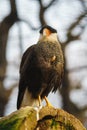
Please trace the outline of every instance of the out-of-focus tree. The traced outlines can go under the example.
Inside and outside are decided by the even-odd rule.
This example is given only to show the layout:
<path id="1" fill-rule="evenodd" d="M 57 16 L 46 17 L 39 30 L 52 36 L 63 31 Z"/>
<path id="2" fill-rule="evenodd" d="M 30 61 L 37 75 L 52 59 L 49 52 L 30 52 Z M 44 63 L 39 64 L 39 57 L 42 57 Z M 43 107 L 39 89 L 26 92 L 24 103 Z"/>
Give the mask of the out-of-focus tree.
<path id="1" fill-rule="evenodd" d="M 5 76 L 7 63 L 6 58 L 6 51 L 8 36 L 9 31 L 13 24 L 18 21 L 17 11 L 16 6 L 15 0 L 9 0 L 10 4 L 11 11 L 10 12 L 8 16 L 6 16 L 0 24 L 0 116 L 3 116 L 4 112 L 5 106 L 7 103 L 11 92 L 13 88 L 12 88 L 8 90 L 7 91 L 4 87 L 4 84 L 3 84 Z"/>
<path id="2" fill-rule="evenodd" d="M 82 108 L 80 107 L 79 109 L 78 105 L 74 104 L 70 99 L 70 92 L 72 88 L 73 90 L 72 86 L 73 86 L 70 82 L 69 77 L 69 73 L 71 72 L 80 71 L 82 69 L 87 69 L 87 65 L 85 66 L 80 66 L 80 65 L 72 70 L 68 70 L 67 68 L 67 64 L 66 61 L 67 57 L 65 57 L 65 64 L 64 68 L 65 72 L 63 82 L 63 86 L 61 90 L 61 93 L 63 101 L 63 109 L 73 114 L 78 117 L 78 118 L 84 122 L 85 118 L 87 122 L 87 117 L 85 116 L 87 111 L 87 105 Z M 62 42 L 63 48 L 64 53 L 65 55 L 65 51 L 68 44 L 70 44 L 70 42 L 74 41 L 81 40 L 81 36 L 83 33 L 85 29 L 86 27 L 87 29 L 87 24 L 83 24 L 85 23 L 82 24 L 82 21 L 85 20 L 87 23 L 87 5 L 86 5 L 87 3 L 83 0 L 79 0 L 80 4 L 82 5 L 83 9 L 82 13 L 77 17 L 78 18 L 74 20 L 76 21 L 72 21 L 74 22 L 68 27 L 66 35 L 67 36 L 67 40 L 63 43 Z M 73 31 L 77 26 L 79 26 L 81 30 L 80 31 L 78 34 L 74 34 L 72 33 Z M 78 85 L 77 83 L 77 86 L 75 86 L 76 89 L 81 88 L 81 84 Z M 72 55 L 74 55 L 73 53 Z"/>
<path id="3" fill-rule="evenodd" d="M 6 69 L 7 65 L 6 58 L 6 50 L 8 38 L 8 34 L 13 24 L 17 22 L 18 24 L 19 29 L 20 47 L 22 51 L 22 37 L 20 29 L 21 29 L 20 22 L 24 22 L 27 26 L 28 24 L 29 29 L 35 31 L 42 26 L 46 24 L 49 24 L 49 21 L 47 21 L 46 16 L 45 18 L 47 12 L 49 13 L 50 8 L 54 8 L 52 9 L 55 10 L 55 5 L 59 3 L 61 1 L 57 0 L 50 0 L 46 3 L 45 4 L 43 0 L 32 1 L 35 2 L 39 5 L 37 6 L 38 10 L 37 14 L 38 20 L 38 26 L 33 26 L 33 23 L 37 22 L 35 20 L 32 24 L 31 21 L 28 17 L 28 20 L 22 17 L 20 18 L 18 14 L 19 8 L 17 8 L 16 1 L 14 0 L 9 0 L 9 4 L 11 8 L 10 14 L 8 15 L 1 21 L 0 26 L 0 116 L 2 116 L 4 112 L 4 109 L 9 99 L 9 97 L 12 91 L 13 87 L 11 87 L 11 89 L 6 90 L 3 83 L 5 78 Z M 87 24 L 83 24 L 85 23 L 81 21 L 85 21 L 87 20 L 86 15 L 87 17 L 87 2 L 84 0 L 78 0 L 82 7 L 82 11 L 75 20 L 73 20 L 71 24 L 70 24 L 66 30 L 66 40 L 64 41 L 60 41 L 63 48 L 64 55 L 65 61 L 65 67 L 64 65 L 65 72 L 63 81 L 62 86 L 63 86 L 60 91 L 62 98 L 63 109 L 75 115 L 79 118 L 84 122 L 86 122 L 87 118 L 87 116 L 85 116 L 85 112 L 87 111 L 87 106 L 82 107 L 84 108 L 79 108 L 76 104 L 71 101 L 70 97 L 70 93 L 73 88 L 72 86 L 73 86 L 70 81 L 69 74 L 71 71 L 75 71 L 86 68 L 87 70 L 87 67 L 85 66 L 74 68 L 73 70 L 67 69 L 67 57 L 65 56 L 65 52 L 66 48 L 70 43 L 70 42 L 74 41 L 81 40 L 81 38 L 82 34 L 87 27 Z M 74 35 L 73 30 L 77 28 L 79 25 L 80 30 L 79 33 L 75 34 Z M 79 88 L 81 87 L 79 84 Z M 29 9 L 28 9 L 29 11 L 31 10 Z M 76 87 L 77 89 L 77 86 Z"/>

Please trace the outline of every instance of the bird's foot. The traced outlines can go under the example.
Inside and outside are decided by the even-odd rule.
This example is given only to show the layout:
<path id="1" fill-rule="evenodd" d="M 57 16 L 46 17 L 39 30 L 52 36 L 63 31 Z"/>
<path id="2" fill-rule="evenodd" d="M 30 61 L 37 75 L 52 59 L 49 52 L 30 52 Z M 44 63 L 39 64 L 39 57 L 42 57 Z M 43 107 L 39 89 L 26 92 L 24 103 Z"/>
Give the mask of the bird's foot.
<path id="1" fill-rule="evenodd" d="M 44 98 L 46 102 L 46 106 L 49 107 L 54 107 L 52 105 L 48 100 L 46 96 Z"/>

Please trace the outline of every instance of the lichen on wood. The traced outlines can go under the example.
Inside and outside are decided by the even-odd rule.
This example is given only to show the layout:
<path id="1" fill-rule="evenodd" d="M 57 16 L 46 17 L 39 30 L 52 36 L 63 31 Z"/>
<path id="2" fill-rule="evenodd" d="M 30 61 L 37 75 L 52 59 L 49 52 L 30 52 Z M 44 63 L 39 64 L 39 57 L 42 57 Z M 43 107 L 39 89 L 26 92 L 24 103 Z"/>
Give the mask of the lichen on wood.
<path id="1" fill-rule="evenodd" d="M 17 111 L 12 113 L 11 115 L 4 117 L 1 119 L 0 120 L 0 130 L 25 130 L 26 127 L 27 129 L 28 130 L 33 130 L 37 123 L 36 120 L 37 120 L 36 117 L 36 111 L 31 107 L 27 107 L 25 108 L 21 108 L 21 109 Z"/>
<path id="2" fill-rule="evenodd" d="M 39 120 L 37 120 L 37 110 L 35 108 L 31 107 L 24 107 L 17 111 L 12 113 L 12 114 L 9 115 L 0 119 L 0 130 L 86 130 L 80 121 L 72 115 L 64 111 L 64 110 L 51 107 L 43 107 L 40 109 L 39 110 Z"/>
<path id="3" fill-rule="evenodd" d="M 39 130 L 46 130 L 44 129 L 49 130 L 86 130 L 83 126 L 81 122 L 76 118 L 72 115 L 68 113 L 61 109 L 58 109 L 50 107 L 45 107 L 41 109 L 40 114 L 40 121 L 39 119 L 38 124 Z"/>

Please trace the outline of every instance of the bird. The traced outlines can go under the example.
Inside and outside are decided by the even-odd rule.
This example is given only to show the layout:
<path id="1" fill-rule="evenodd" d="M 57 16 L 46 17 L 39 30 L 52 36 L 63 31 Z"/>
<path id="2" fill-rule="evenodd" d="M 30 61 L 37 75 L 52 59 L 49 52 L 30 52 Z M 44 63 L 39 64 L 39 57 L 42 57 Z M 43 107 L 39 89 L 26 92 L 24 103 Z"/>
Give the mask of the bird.
<path id="1" fill-rule="evenodd" d="M 50 92 L 56 92 L 58 88 L 60 88 L 62 82 L 64 71 L 64 58 L 62 48 L 60 43 L 59 42 L 57 34 L 57 30 L 52 27 L 48 25 L 46 25 L 42 27 L 39 32 L 40 34 L 40 36 L 36 44 L 31 45 L 24 53 L 20 64 L 20 74 L 18 92 L 17 105 L 17 109 L 20 109 L 21 107 L 30 106 L 36 106 L 34 105 L 40 106 L 42 101 L 45 100 L 47 106 L 51 106 L 51 103 L 48 101 L 47 96 L 48 96 Z"/>

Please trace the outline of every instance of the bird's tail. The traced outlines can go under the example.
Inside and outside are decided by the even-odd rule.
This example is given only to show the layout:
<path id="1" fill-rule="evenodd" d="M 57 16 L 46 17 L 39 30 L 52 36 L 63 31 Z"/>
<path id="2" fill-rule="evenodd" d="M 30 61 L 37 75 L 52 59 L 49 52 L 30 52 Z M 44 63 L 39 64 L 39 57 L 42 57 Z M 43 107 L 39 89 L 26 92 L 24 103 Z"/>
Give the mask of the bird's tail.
<path id="1" fill-rule="evenodd" d="M 22 99 L 21 107 L 27 106 L 31 106 L 35 107 L 39 106 L 39 104 L 38 99 L 32 98 L 31 92 L 30 94 L 27 88 L 24 94 L 23 101 Z"/>

